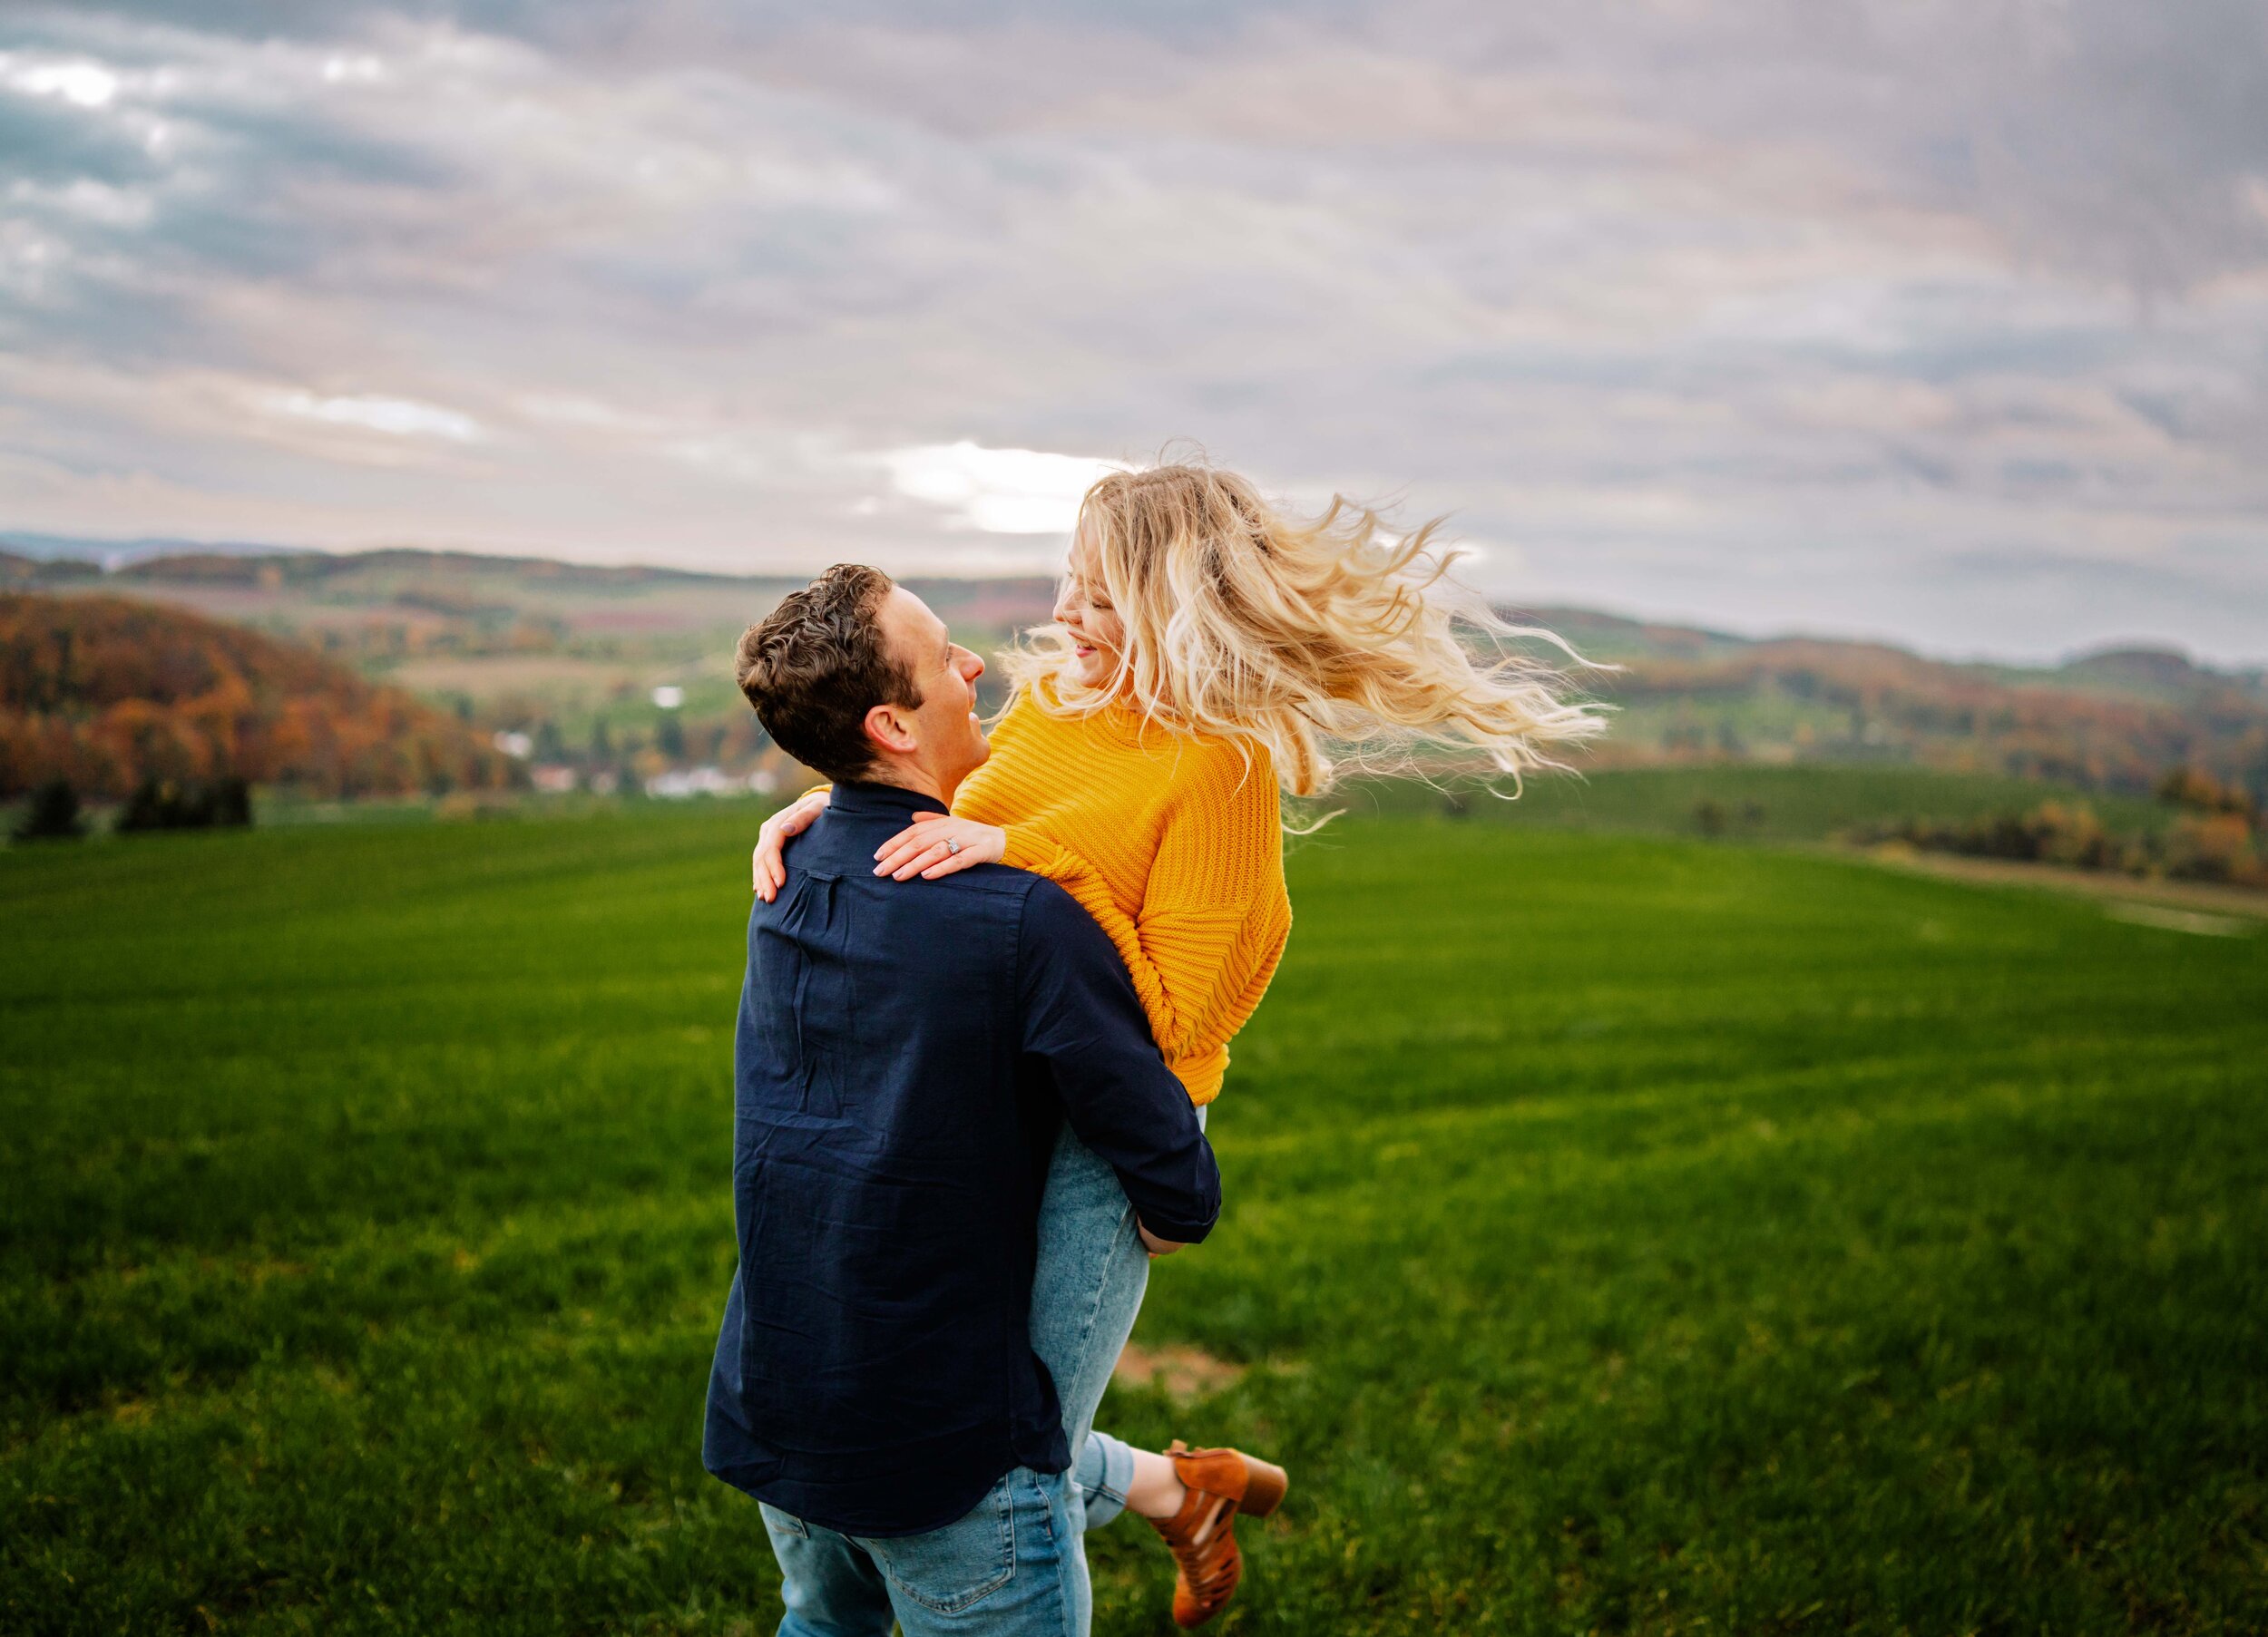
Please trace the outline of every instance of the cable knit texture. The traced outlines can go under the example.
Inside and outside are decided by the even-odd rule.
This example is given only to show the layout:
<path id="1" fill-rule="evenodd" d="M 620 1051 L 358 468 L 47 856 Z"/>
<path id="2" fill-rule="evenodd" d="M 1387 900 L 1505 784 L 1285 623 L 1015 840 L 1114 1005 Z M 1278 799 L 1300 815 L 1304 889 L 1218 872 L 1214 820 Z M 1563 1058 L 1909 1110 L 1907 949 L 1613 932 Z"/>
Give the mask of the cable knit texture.
<path id="1" fill-rule="evenodd" d="M 1025 694 L 991 733 L 992 758 L 963 783 L 953 804 L 956 814 L 1007 830 L 1005 862 L 1056 880 L 1097 920 L 1123 957 L 1166 1060 L 1200 1106 L 1217 1096 L 1228 1062 L 1227 1043 L 1256 1008 L 1287 942 L 1292 916 L 1284 874 L 1276 781 L 1266 751 L 1255 745 L 1247 755 L 1227 740 L 1174 733 L 1121 709 L 1067 719 L 1048 715 Z"/>

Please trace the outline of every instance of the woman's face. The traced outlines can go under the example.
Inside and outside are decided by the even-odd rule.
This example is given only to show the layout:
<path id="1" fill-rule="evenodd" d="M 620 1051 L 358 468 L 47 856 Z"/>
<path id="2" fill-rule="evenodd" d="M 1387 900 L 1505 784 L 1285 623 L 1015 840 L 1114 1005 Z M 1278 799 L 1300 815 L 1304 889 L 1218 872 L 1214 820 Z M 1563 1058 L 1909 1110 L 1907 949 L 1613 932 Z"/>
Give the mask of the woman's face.
<path id="1" fill-rule="evenodd" d="M 1124 639 L 1124 626 L 1102 582 L 1093 550 L 1083 533 L 1075 534 L 1065 579 L 1053 612 L 1054 619 L 1070 632 L 1076 644 L 1077 672 L 1081 682 L 1093 688 L 1107 686 L 1117 671 Z"/>

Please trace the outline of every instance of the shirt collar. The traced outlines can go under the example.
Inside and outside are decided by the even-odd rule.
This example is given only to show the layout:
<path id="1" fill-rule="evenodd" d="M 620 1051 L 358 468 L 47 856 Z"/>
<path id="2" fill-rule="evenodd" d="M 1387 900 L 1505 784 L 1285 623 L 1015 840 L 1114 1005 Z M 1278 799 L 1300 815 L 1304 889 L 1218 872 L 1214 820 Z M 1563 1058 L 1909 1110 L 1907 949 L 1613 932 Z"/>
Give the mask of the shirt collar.
<path id="1" fill-rule="evenodd" d="M 949 814 L 947 805 L 931 795 L 894 785 L 860 782 L 837 783 L 830 795 L 829 811 L 844 817 L 886 817 L 908 820 L 916 813 Z"/>

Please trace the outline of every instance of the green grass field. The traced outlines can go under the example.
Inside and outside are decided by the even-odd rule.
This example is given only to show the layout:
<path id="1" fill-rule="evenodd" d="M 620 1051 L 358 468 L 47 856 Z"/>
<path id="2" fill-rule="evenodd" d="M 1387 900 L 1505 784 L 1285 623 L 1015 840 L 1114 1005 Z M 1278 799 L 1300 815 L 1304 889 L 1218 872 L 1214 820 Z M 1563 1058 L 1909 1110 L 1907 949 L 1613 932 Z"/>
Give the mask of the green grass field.
<path id="1" fill-rule="evenodd" d="M 1823 855 L 1419 817 L 1345 821 L 1294 852 L 1295 942 L 1215 1114 L 1230 1205 L 1213 1242 L 1160 1266 L 1139 1336 L 1252 1367 L 1210 1399 L 1115 1392 L 1105 1422 L 1138 1440 L 1237 1441 L 1291 1466 L 1291 1500 L 1251 1541 L 1248 1588 L 1217 1630 L 1253 1632 L 2256 1632 L 2268 1626 L 2268 936 L 2206 939 L 2113 921 L 2090 902 L 1902 877 Z M 16 1632 L 768 1632 L 778 1611 L 754 1505 L 701 1474 L 697 1449 L 707 1360 L 729 1268 L 729 1059 L 753 810 L 703 804 L 576 822 L 165 836 L 0 853 L 0 1628 Z M 1130 1520 L 1096 1537 L 1100 1632 L 1167 1631 L 1168 1560 Z"/>
<path id="2" fill-rule="evenodd" d="M 1461 815 L 1478 822 L 1618 833 L 1698 833 L 1698 808 L 1713 804 L 1725 839 L 1774 842 L 1822 842 L 1863 822 L 1923 819 L 1957 823 L 2031 812 L 2048 801 L 2088 806 L 2107 828 L 2123 834 L 2165 829 L 2178 811 L 2145 798 L 2088 792 L 2004 775 L 1890 765 L 1715 764 L 1601 770 L 1579 779 L 1554 775 L 1530 779 L 1518 799 L 1505 801 L 1484 791 L 1464 791 L 1452 797 L 1409 782 L 1355 787 L 1321 805 L 1366 816 L 1441 813 L 1461 806 Z"/>

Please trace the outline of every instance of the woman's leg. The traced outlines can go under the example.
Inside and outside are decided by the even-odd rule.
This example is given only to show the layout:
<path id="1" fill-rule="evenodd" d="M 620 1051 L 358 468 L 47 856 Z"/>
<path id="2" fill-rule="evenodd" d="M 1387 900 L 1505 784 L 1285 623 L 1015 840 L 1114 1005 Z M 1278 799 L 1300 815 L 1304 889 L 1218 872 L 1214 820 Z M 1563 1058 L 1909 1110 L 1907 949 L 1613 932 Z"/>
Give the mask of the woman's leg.
<path id="1" fill-rule="evenodd" d="M 1188 1493 L 1171 1459 L 1164 1454 L 1133 1449 L 1119 1443 L 1126 1454 L 1128 1476 L 1122 1492 L 1125 1505 L 1145 1518 L 1170 1518 L 1180 1513 Z M 1106 1434 L 1090 1434 L 1090 1439 L 1110 1437 Z"/>
<path id="2" fill-rule="evenodd" d="M 1110 1434 L 1090 1428 L 1073 1469 L 1087 1511 L 1086 1528 L 1091 1529 L 1110 1522 L 1124 1508 L 1152 1518 L 1174 1516 L 1185 1504 L 1186 1489 L 1171 1459 L 1163 1454 L 1134 1448 Z"/>
<path id="3" fill-rule="evenodd" d="M 1111 1372 L 1133 1327 L 1147 1284 L 1149 1259 L 1135 1228 L 1136 1216 L 1114 1172 L 1066 1126 L 1059 1135 L 1041 1200 L 1031 1314 L 1031 1341 L 1054 1382 L 1085 1515 L 1083 1527 L 1093 1528 L 1117 1515 L 1133 1476 L 1124 1446 L 1114 1439 L 1089 1447 L 1091 1424 Z"/>
<path id="4" fill-rule="evenodd" d="M 1171 1517 L 1181 1506 L 1185 1491 L 1170 1458 L 1134 1448 L 1109 1434 L 1092 1431 L 1092 1419 L 1137 1317 L 1147 1284 L 1149 1258 L 1135 1229 L 1135 1213 L 1114 1173 L 1065 1126 L 1058 1137 L 1042 1200 L 1031 1318 L 1032 1344 L 1055 1382 L 1087 1529 L 1107 1525 L 1129 1505 L 1146 1517 Z M 1207 1109 L 1196 1110 L 1202 1128 Z"/>

